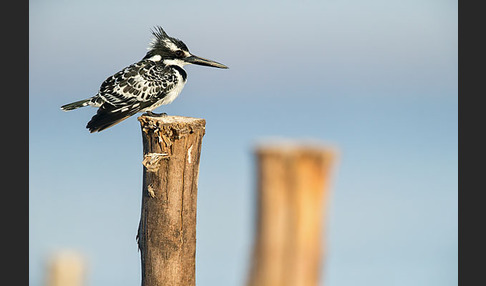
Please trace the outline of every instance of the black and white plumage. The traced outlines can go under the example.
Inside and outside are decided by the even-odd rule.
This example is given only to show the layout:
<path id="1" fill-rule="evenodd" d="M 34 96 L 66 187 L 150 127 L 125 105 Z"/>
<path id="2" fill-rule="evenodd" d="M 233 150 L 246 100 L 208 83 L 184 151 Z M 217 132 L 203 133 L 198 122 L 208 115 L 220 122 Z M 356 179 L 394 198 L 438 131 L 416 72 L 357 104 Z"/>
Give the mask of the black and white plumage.
<path id="1" fill-rule="evenodd" d="M 90 132 L 98 132 L 114 125 L 139 112 L 146 112 L 151 115 L 156 115 L 151 111 L 160 106 L 171 103 L 181 92 L 186 82 L 187 74 L 182 67 L 187 64 L 195 64 L 220 68 L 227 68 L 225 65 L 193 55 L 189 51 L 186 45 L 178 39 L 168 36 L 161 27 L 156 27 L 152 32 L 154 39 L 150 44 L 148 52 L 142 60 L 127 67 L 105 80 L 96 95 L 90 98 L 63 105 L 60 109 L 67 111 L 86 106 L 98 107 L 97 114 L 93 116 L 86 126 Z"/>

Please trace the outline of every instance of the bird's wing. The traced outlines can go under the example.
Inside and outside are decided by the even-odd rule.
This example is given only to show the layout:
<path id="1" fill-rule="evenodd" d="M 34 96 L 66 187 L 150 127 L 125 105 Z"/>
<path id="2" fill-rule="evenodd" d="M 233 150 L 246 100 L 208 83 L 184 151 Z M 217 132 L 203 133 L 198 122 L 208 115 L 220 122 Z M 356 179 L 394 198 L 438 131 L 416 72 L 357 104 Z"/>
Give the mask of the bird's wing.
<path id="1" fill-rule="evenodd" d="M 98 94 L 105 101 L 98 110 L 97 113 L 86 126 L 91 132 L 101 131 L 116 124 L 154 104 L 165 97 L 168 92 L 173 89 L 177 82 L 177 77 L 173 70 L 169 68 L 159 66 L 150 61 L 142 61 L 126 68 L 105 80 L 102 85 Z"/>
<path id="2" fill-rule="evenodd" d="M 178 80 L 176 75 L 172 69 L 158 65 L 154 62 L 148 60 L 139 62 L 129 66 L 105 80 L 101 86 L 99 93 L 100 97 L 106 102 L 116 107 L 126 107 L 130 105 L 149 101 L 153 102 L 161 99 L 176 85 Z"/>

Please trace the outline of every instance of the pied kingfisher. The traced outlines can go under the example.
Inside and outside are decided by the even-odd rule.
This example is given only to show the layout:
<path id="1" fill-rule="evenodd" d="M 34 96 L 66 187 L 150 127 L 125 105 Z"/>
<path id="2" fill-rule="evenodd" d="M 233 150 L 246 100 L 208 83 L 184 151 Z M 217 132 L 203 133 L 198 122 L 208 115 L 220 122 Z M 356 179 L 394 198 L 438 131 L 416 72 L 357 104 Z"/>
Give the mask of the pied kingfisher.
<path id="1" fill-rule="evenodd" d="M 139 112 L 145 112 L 152 116 L 165 115 L 165 113 L 156 114 L 151 111 L 162 105 L 170 104 L 180 93 L 186 82 L 187 74 L 182 67 L 187 64 L 194 64 L 227 69 L 228 67 L 220 63 L 199 57 L 190 53 L 186 45 L 181 40 L 168 36 L 161 26 L 156 26 L 152 32 L 154 37 L 148 48 L 148 52 L 142 60 L 127 67 L 105 80 L 95 96 L 61 106 L 62 110 L 67 111 L 86 106 L 98 107 L 97 112 L 88 123 L 86 127 L 91 133 L 101 131 L 118 123 Z"/>

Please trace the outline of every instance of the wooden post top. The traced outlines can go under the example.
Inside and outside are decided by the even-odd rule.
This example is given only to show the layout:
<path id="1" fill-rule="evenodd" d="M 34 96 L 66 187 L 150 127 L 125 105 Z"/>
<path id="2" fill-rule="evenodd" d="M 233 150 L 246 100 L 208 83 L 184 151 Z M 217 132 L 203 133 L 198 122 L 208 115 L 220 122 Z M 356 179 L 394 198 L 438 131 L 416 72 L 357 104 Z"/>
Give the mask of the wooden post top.
<path id="1" fill-rule="evenodd" d="M 165 126 L 170 125 L 174 126 L 178 129 L 182 130 L 186 127 L 199 128 L 205 128 L 206 123 L 205 119 L 189 117 L 181 116 L 172 116 L 168 115 L 164 116 L 151 116 L 144 114 L 138 117 L 138 119 L 144 128 L 155 129 Z"/>
<path id="2" fill-rule="evenodd" d="M 337 148 L 317 141 L 293 140 L 270 140 L 263 142 L 257 143 L 254 149 L 256 155 L 276 155 L 283 156 L 306 155 L 317 156 L 327 160 L 332 160 L 336 159 L 338 152 Z"/>
<path id="3" fill-rule="evenodd" d="M 141 122 L 141 127 L 144 137 L 144 152 L 154 153 L 152 152 L 162 153 L 166 156 L 172 156 L 172 149 L 171 147 L 174 142 L 195 133 L 202 134 L 203 137 L 205 133 L 205 126 L 206 122 L 204 119 L 179 116 L 149 116 L 145 114 L 137 118 Z"/>

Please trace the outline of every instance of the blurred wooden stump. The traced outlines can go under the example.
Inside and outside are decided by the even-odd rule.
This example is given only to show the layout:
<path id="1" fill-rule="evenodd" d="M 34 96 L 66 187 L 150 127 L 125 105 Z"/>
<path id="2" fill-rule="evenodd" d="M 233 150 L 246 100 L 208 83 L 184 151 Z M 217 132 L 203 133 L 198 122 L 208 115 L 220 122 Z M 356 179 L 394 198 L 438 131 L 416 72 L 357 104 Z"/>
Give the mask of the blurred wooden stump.
<path id="1" fill-rule="evenodd" d="M 49 258 L 48 265 L 48 275 L 46 283 L 47 286 L 81 286 L 85 285 L 86 263 L 84 257 L 78 253 L 73 251 L 64 250 L 56 253 Z"/>
<path id="2" fill-rule="evenodd" d="M 322 231 L 329 190 L 330 173 L 335 157 L 335 151 L 319 146 L 300 144 L 276 144 L 257 147 L 256 152 L 258 180 L 257 178 L 258 197 L 257 224 L 251 268 L 248 281 L 248 286 L 318 286 L 323 253 L 322 240 Z"/>

